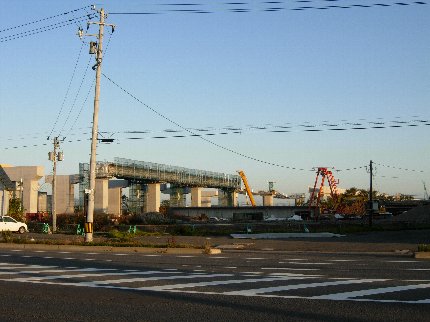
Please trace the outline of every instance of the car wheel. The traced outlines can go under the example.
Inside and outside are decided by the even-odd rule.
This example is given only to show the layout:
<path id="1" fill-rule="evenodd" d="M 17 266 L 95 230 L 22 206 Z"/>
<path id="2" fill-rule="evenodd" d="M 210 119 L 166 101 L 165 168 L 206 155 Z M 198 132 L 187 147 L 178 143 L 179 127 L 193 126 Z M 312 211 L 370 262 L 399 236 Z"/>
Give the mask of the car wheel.
<path id="1" fill-rule="evenodd" d="M 18 232 L 21 234 L 22 234 L 26 232 L 25 226 L 24 228 L 23 226 L 19 228 Z"/>

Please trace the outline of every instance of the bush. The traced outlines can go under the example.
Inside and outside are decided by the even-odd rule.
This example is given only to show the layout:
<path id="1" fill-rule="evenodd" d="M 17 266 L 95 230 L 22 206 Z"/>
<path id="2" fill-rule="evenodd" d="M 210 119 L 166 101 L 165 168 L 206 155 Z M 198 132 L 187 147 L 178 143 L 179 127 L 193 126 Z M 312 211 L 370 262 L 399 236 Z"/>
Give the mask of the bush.
<path id="1" fill-rule="evenodd" d="M 2 231 L 1 234 L 3 242 L 10 243 L 12 242 L 12 232 L 8 230 L 6 231 Z"/>
<path id="2" fill-rule="evenodd" d="M 430 245 L 425 244 L 421 244 L 419 245 L 418 246 L 418 251 L 423 252 L 430 252 Z"/>

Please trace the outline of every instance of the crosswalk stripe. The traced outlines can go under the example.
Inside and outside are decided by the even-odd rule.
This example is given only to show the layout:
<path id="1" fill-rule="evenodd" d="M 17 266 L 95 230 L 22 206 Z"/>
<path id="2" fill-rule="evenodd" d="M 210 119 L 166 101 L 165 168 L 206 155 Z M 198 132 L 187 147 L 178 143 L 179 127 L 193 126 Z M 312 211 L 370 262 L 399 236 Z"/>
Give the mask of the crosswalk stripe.
<path id="1" fill-rule="evenodd" d="M 341 300 L 345 300 L 356 297 L 360 297 L 364 296 L 381 294 L 409 290 L 421 289 L 426 288 L 430 288 L 430 282 L 425 284 L 410 285 L 400 286 L 388 287 L 382 288 L 372 289 L 357 291 L 346 292 L 310 297 L 313 299 L 320 299 Z"/>
<path id="2" fill-rule="evenodd" d="M 213 281 L 192 283 L 188 283 L 167 285 L 162 286 L 142 287 L 138 289 L 145 290 L 155 290 L 159 291 L 186 288 L 202 287 L 209 286 L 227 285 L 231 284 L 254 283 L 263 282 L 292 280 L 301 279 L 305 279 L 309 277 L 286 277 L 276 276 L 278 277 L 261 278 L 239 279 L 235 280 Z"/>
<path id="3" fill-rule="evenodd" d="M 202 278 L 219 277 L 228 277 L 233 275 L 231 274 L 210 274 L 204 275 L 198 274 L 195 274 L 191 275 L 175 275 L 171 276 L 151 277 L 135 278 L 129 279 L 107 280 L 106 281 L 94 282 L 97 284 L 111 284 L 130 283 L 135 282 L 152 281 L 165 280 L 186 279 Z"/>
<path id="4" fill-rule="evenodd" d="M 174 269 L 164 269 L 143 271 L 134 269 L 126 270 L 111 268 L 100 268 L 90 267 L 84 268 L 35 265 L 8 263 L 0 263 L 0 281 L 39 284 L 71 286 L 125 290 L 171 292 L 173 293 L 214 294 L 229 296 L 251 296 L 289 299 L 293 298 L 316 300 L 352 301 L 363 302 L 430 304 L 430 298 L 413 299 L 401 300 L 392 297 L 397 293 L 421 289 L 430 289 L 430 280 L 404 280 L 400 281 L 388 279 L 332 278 L 327 276 L 308 273 L 290 272 L 291 268 L 266 268 L 275 270 L 262 275 L 262 272 L 239 272 L 234 274 L 212 273 L 181 271 Z M 324 294 L 337 288 L 325 288 L 340 286 L 336 291 L 343 290 L 349 286 L 361 284 L 366 285 L 358 287 L 362 290 Z M 312 289 L 310 288 L 318 288 L 319 295 L 314 296 L 301 293 L 288 293 L 288 291 Z M 391 296 L 384 296 L 384 299 L 365 298 L 369 296 L 388 293 L 395 294 Z M 384 282 L 384 286 L 370 289 L 368 284 Z M 276 286 L 247 289 L 252 282 L 256 286 L 267 286 L 271 284 Z M 233 285 L 227 289 L 210 289 L 210 287 L 222 286 Z M 145 282 L 158 282 L 157 285 L 149 284 Z M 292 284 L 288 281 L 295 281 L 300 284 Z M 393 285 L 396 281 L 404 285 Z M 298 268 L 296 270 L 307 270 Z"/>
<path id="5" fill-rule="evenodd" d="M 222 294 L 229 295 L 236 295 L 251 296 L 255 296 L 262 293 L 266 293 L 283 291 L 310 288 L 329 286 L 344 285 L 352 284 L 371 283 L 377 281 L 382 281 L 380 280 L 369 279 L 363 280 L 355 280 L 354 279 L 350 280 L 332 281 L 326 282 L 305 284 L 289 285 L 278 286 L 263 288 L 234 291 L 225 292 Z"/>

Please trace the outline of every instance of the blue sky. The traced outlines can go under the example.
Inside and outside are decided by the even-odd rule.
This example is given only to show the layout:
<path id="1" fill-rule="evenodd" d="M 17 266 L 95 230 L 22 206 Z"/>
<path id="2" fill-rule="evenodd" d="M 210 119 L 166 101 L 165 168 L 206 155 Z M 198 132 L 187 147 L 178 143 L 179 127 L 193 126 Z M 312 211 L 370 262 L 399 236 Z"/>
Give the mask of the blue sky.
<path id="1" fill-rule="evenodd" d="M 206 137 L 218 145 L 263 162 L 257 162 L 219 148 L 195 137 L 171 138 L 175 134 L 188 136 L 187 132 L 162 118 L 103 78 L 101 83 L 100 130 L 104 136 L 115 138 L 114 144 L 99 144 L 97 160 L 102 161 L 119 157 L 229 173 L 243 168 L 254 190 L 267 189 L 267 181 L 275 181 L 275 188 L 285 193 L 304 192 L 314 183 L 313 167 L 326 166 L 341 170 L 335 173 L 342 188 L 368 188 L 369 176 L 363 167 L 373 160 L 376 164 L 375 189 L 385 192 L 423 195 L 423 181 L 430 185 L 430 162 L 429 125 L 430 113 L 428 108 L 430 77 L 430 5 L 404 1 L 410 6 L 392 5 L 396 1 L 342 0 L 335 2 L 344 5 L 386 3 L 392 6 L 367 8 L 288 10 L 304 6 L 322 7 L 336 3 L 319 0 L 303 3 L 285 0 L 275 5 L 286 9 L 273 12 L 263 11 L 270 5 L 261 1 L 247 1 L 240 5 L 230 5 L 220 1 L 188 1 L 201 6 L 193 6 L 212 13 L 200 14 L 173 11 L 184 6 L 166 6 L 184 1 L 124 1 L 99 2 L 108 13 L 133 12 L 158 13 L 149 15 L 109 15 L 107 21 L 117 26 L 112 36 L 106 31 L 103 72 L 145 104 L 186 129 L 209 128 L 214 135 Z M 47 175 L 52 171 L 46 154 L 53 148 L 47 136 L 67 136 L 61 146 L 66 158 L 57 169 L 60 174 L 77 173 L 79 162 L 89 162 L 94 72 L 85 68 L 95 63 L 85 43 L 78 60 L 81 42 L 76 35 L 77 24 L 16 39 L 4 38 L 24 31 L 66 21 L 72 15 L 65 15 L 0 33 L 0 72 L 0 163 L 19 165 L 43 165 Z M 87 6 L 92 3 L 76 1 L 10 1 L 0 0 L 0 30 Z M 369 129 L 376 124 L 369 122 L 383 122 L 384 129 Z M 348 130 L 333 132 L 327 124 Z M 224 135 L 218 133 L 233 132 L 232 128 L 240 129 L 240 133 Z M 246 12 L 231 12 L 231 8 L 250 9 Z M 291 132 L 274 133 L 289 126 Z M 353 126 L 368 128 L 364 130 L 351 130 Z M 132 131 L 151 131 L 149 133 L 123 133 Z M 318 132 L 307 132 L 306 129 L 322 129 Z M 74 18 L 86 12 L 76 11 Z M 174 134 L 165 129 L 183 131 Z M 153 136 L 168 136 L 162 140 Z M 144 139 L 131 140 L 130 136 Z M 76 64 L 76 72 L 70 82 Z"/>

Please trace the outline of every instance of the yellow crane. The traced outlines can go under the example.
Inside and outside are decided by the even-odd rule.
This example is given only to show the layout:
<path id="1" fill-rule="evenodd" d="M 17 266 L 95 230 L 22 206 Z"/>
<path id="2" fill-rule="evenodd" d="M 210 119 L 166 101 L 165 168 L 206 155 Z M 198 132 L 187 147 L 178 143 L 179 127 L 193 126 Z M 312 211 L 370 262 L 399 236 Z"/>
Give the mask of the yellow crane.
<path id="1" fill-rule="evenodd" d="M 239 175 L 240 175 L 245 186 L 246 191 L 250 200 L 252 206 L 255 207 L 256 205 L 251 189 L 248 183 L 247 177 L 246 176 L 243 170 L 241 170 L 237 171 Z"/>

